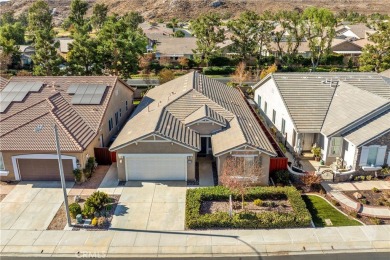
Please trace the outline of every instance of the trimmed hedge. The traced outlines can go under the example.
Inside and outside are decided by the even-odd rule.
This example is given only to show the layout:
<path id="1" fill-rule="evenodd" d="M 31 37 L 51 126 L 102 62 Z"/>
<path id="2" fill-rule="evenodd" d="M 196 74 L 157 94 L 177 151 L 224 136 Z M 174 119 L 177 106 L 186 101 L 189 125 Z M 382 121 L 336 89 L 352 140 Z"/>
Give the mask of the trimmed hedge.
<path id="1" fill-rule="evenodd" d="M 185 222 L 186 228 L 191 229 L 231 228 L 247 229 L 266 228 L 279 228 L 306 227 L 310 226 L 311 217 L 304 201 L 302 200 L 301 195 L 294 187 L 258 187 L 250 188 L 245 196 L 245 200 L 252 201 L 256 199 L 267 200 L 265 199 L 280 200 L 287 199 L 291 205 L 293 212 L 286 213 L 272 212 L 264 212 L 260 213 L 246 212 L 234 213 L 231 219 L 228 212 L 220 212 L 209 214 L 200 214 L 200 209 L 202 201 L 228 201 L 230 193 L 236 201 L 241 199 L 239 193 L 233 193 L 227 188 L 221 186 L 193 189 L 187 190 L 186 203 L 186 211 Z"/>

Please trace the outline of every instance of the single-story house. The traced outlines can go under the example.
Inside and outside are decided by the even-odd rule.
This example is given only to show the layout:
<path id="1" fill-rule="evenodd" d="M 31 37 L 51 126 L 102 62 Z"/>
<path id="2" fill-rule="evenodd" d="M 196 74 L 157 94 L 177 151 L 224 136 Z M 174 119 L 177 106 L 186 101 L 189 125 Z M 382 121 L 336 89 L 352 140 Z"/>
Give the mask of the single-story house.
<path id="1" fill-rule="evenodd" d="M 133 97 L 133 89 L 117 77 L 99 76 L 81 76 L 77 77 L 14 77 L 10 79 L 0 93 L 0 179 L 4 181 L 21 180 L 60 180 L 57 158 L 53 125 L 57 124 L 66 180 L 74 180 L 73 170 L 77 168 L 83 168 L 88 158 L 94 156 L 94 148 L 108 146 L 113 135 L 117 134 L 128 118 L 132 109 Z"/>
<path id="2" fill-rule="evenodd" d="M 370 34 L 372 34 L 376 32 L 375 30 L 368 27 L 363 23 L 356 23 L 358 24 L 353 24 L 341 25 L 335 29 L 336 31 L 336 35 L 339 37 L 352 38 L 356 40 L 359 39 L 363 39 L 367 38 Z"/>
<path id="3" fill-rule="evenodd" d="M 30 66 L 32 63 L 32 57 L 35 53 L 35 49 L 33 46 L 27 45 L 20 45 L 19 47 L 19 51 L 21 56 L 20 57 L 21 66 L 23 67 L 26 66 Z"/>
<path id="4" fill-rule="evenodd" d="M 268 184 L 270 158 L 277 155 L 271 143 L 262 129 L 240 91 L 196 72 L 192 72 L 149 90 L 110 148 L 111 151 L 117 152 L 118 172 L 119 179 L 123 181 L 132 180 L 195 180 L 195 166 L 199 156 L 212 156 L 216 162 L 217 173 L 222 174 L 225 160 L 232 157 L 239 160 L 244 160 L 248 165 L 261 161 L 262 173 L 259 177 L 259 181 L 264 185 Z"/>
<path id="5" fill-rule="evenodd" d="M 160 59 L 162 57 L 168 57 L 173 60 L 177 60 L 180 57 L 185 57 L 190 59 L 193 58 L 193 50 L 197 49 L 196 40 L 198 40 L 194 37 L 177 38 L 175 37 L 165 37 L 159 39 L 155 46 L 156 59 Z"/>
<path id="6" fill-rule="evenodd" d="M 327 165 L 332 164 L 338 158 L 342 158 L 347 169 L 364 172 L 374 170 L 386 163 L 390 163 L 390 87 L 378 73 L 334 73 L 276 73 L 269 75 L 253 87 L 255 100 L 262 113 L 270 124 L 280 132 L 281 136 L 286 139 L 290 149 L 298 152 L 309 151 L 315 145 L 322 148 L 322 158 Z"/>

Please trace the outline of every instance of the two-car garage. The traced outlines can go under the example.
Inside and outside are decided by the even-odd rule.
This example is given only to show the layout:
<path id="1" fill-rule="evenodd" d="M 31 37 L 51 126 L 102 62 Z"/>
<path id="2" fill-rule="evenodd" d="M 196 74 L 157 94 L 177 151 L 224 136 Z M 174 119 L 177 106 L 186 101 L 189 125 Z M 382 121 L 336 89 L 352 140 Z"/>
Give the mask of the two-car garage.
<path id="1" fill-rule="evenodd" d="M 187 181 L 187 166 L 188 162 L 187 157 L 192 155 L 190 154 L 119 154 L 119 158 L 123 158 L 125 162 L 126 180 L 130 180 L 161 181 Z"/>

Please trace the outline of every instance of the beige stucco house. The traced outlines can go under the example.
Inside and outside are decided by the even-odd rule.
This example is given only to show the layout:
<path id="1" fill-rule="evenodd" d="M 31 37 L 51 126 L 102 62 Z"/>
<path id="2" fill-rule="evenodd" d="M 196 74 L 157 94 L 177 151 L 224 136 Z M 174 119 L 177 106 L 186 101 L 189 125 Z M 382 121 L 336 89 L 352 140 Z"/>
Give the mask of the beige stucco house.
<path id="1" fill-rule="evenodd" d="M 117 151 L 118 172 L 119 180 L 195 180 L 195 166 L 198 156 L 206 156 L 213 157 L 216 163 L 218 174 L 221 174 L 225 160 L 229 157 L 239 158 L 250 164 L 254 162 L 256 158 L 261 158 L 262 175 L 259 172 L 259 181 L 263 184 L 268 184 L 269 162 L 271 157 L 276 156 L 276 153 L 247 104 L 240 91 L 196 72 L 193 72 L 156 87 L 147 93 L 110 148 L 110 151 Z"/>
<path id="2" fill-rule="evenodd" d="M 10 79 L 0 93 L 1 98 L 0 107 L 0 180 L 60 180 L 56 151 L 53 124 L 58 126 L 59 137 L 66 180 L 73 180 L 73 169 L 78 167 L 83 168 L 88 158 L 94 155 L 94 148 L 108 146 L 113 135 L 117 133 L 130 115 L 132 109 L 133 89 L 116 77 L 95 76 L 91 77 L 14 77 Z"/>

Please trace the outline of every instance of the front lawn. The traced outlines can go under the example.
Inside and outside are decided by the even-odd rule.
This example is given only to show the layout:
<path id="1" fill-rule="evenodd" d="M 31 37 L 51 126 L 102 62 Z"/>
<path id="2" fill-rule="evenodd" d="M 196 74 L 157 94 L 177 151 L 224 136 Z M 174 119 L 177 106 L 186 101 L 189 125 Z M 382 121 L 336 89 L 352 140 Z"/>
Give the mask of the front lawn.
<path id="1" fill-rule="evenodd" d="M 234 201 L 239 201 L 242 196 L 237 193 L 233 193 L 228 189 L 221 186 L 193 189 L 187 190 L 186 203 L 186 215 L 185 220 L 186 228 L 191 229 L 235 228 L 245 229 L 274 228 L 309 227 L 311 218 L 300 193 L 293 187 L 256 187 L 250 188 L 245 196 L 247 207 L 243 210 L 233 210 L 232 218 L 229 215 L 229 207 L 227 207 L 230 193 Z"/>
<path id="2" fill-rule="evenodd" d="M 355 226 L 362 225 L 361 223 L 346 216 L 341 213 L 333 207 L 324 199 L 317 196 L 311 195 L 302 196 L 307 208 L 312 216 L 312 219 L 316 227 L 323 227 L 327 226 L 325 219 L 330 219 L 333 226 Z"/>

